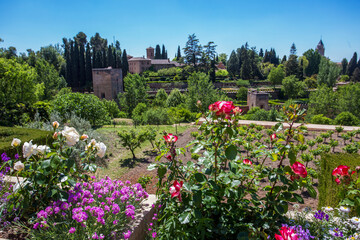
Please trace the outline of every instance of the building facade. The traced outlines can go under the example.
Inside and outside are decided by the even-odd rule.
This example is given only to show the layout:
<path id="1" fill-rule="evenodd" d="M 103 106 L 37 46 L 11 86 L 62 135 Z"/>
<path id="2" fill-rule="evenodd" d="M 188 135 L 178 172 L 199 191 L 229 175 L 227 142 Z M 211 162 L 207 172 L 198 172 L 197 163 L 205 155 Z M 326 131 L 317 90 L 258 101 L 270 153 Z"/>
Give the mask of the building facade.
<path id="1" fill-rule="evenodd" d="M 324 56 L 325 50 L 324 45 L 322 41 L 322 39 L 321 39 L 318 44 L 316 48 L 316 52 L 317 50 L 321 56 Z"/>
<path id="2" fill-rule="evenodd" d="M 268 93 L 255 90 L 250 90 L 248 91 L 247 100 L 247 105 L 249 106 L 249 110 L 250 109 L 254 107 L 258 107 L 262 109 L 269 110 L 270 110 L 269 103 L 269 95 Z"/>
<path id="3" fill-rule="evenodd" d="M 93 85 L 94 94 L 101 99 L 105 99 L 110 100 L 116 99 L 118 93 L 123 92 L 124 87 L 123 82 L 123 80 L 122 69 L 114 69 L 110 67 L 106 68 L 98 68 L 92 69 Z"/>

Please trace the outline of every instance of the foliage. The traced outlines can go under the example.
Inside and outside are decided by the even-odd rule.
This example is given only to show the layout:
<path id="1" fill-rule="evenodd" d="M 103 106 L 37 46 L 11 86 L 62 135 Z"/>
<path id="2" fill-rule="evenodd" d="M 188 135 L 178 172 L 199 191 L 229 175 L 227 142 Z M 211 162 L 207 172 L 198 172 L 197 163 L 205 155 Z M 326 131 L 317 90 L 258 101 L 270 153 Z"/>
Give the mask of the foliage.
<path id="1" fill-rule="evenodd" d="M 352 168 L 360 165 L 360 156 L 357 154 L 338 153 L 336 154 L 327 154 L 322 157 L 320 163 L 319 184 L 318 188 L 319 194 L 319 199 L 318 208 L 329 206 L 337 206 L 342 199 L 340 195 L 341 190 L 331 174 L 334 169 L 340 165 L 346 165 Z"/>
<path id="2" fill-rule="evenodd" d="M 284 66 L 281 64 L 276 67 L 277 68 L 272 68 L 268 76 L 269 81 L 275 86 L 281 84 L 283 80 L 285 77 L 285 73 Z"/>
<path id="3" fill-rule="evenodd" d="M 129 129 L 131 130 L 125 130 L 121 132 L 118 132 L 118 135 L 120 139 L 120 141 L 123 147 L 125 147 L 130 150 L 134 159 L 136 158 L 135 153 L 135 149 L 139 147 L 146 139 L 146 133 L 147 132 L 143 131 L 138 132 L 133 129 Z"/>
<path id="4" fill-rule="evenodd" d="M 196 66 L 200 59 L 202 51 L 202 47 L 199 43 L 199 40 L 197 39 L 195 34 L 192 34 L 188 36 L 188 40 L 184 49 L 183 48 L 185 56 L 184 57 L 186 61 L 186 63 L 191 64 L 193 64 L 193 66 Z"/>
<path id="5" fill-rule="evenodd" d="M 295 134 L 298 139 L 303 139 L 301 132 L 293 127 L 294 121 L 302 117 L 303 112 L 296 106 L 290 106 L 285 114 L 290 129 L 285 139 L 273 140 L 271 149 L 264 146 L 259 146 L 258 159 L 261 159 L 258 165 L 252 164 L 255 159 L 245 159 L 241 152 L 246 137 L 240 137 L 241 129 L 234 123 L 238 119 L 236 110 L 232 115 L 233 105 L 228 102 L 214 103 L 211 107 L 212 111 L 204 116 L 208 121 L 204 122 L 199 128 L 202 132 L 202 140 L 195 140 L 189 144 L 192 153 L 201 154 L 196 164 L 190 161 L 185 164 L 179 159 L 180 155 L 186 153 L 185 149 L 175 147 L 177 137 L 164 136 L 167 144 L 161 147 L 161 152 L 156 160 L 166 157 L 167 161 L 150 165 L 148 169 L 156 169 L 159 180 L 157 194 L 160 200 L 161 207 L 159 211 L 159 225 L 156 229 L 159 239 L 168 239 L 175 235 L 179 239 L 232 239 L 252 237 L 264 238 L 275 231 L 284 219 L 283 215 L 287 210 L 288 202 L 303 202 L 301 196 L 293 192 L 303 186 L 307 187 L 312 196 L 316 194 L 313 188 L 298 179 L 290 166 L 283 166 L 284 160 L 289 155 L 291 167 L 295 164 L 294 146 L 291 140 Z M 263 165 L 267 156 L 280 164 L 274 168 Z M 265 179 L 269 181 L 269 185 L 264 188 L 259 187 L 258 182 Z M 265 191 L 264 198 L 258 195 L 261 190 Z M 280 130 L 282 125 L 280 122 L 275 129 Z M 287 179 L 286 174 L 292 175 L 292 180 Z M 301 175 L 305 177 L 304 167 Z"/>
<path id="6" fill-rule="evenodd" d="M 67 201 L 55 201 L 46 208 L 38 212 L 37 217 L 32 226 L 31 239 L 102 239 L 127 238 L 129 238 L 131 234 L 129 222 L 135 217 L 136 210 L 140 208 L 140 204 L 142 200 L 147 198 L 148 195 L 139 183 L 132 185 L 128 180 L 124 183 L 118 180 L 112 180 L 108 177 L 96 181 L 95 178 L 89 182 L 83 182 L 77 183 L 75 188 L 69 191 Z"/>
<path id="7" fill-rule="evenodd" d="M 215 72 L 217 78 L 218 77 L 223 77 L 224 78 L 229 76 L 229 72 L 226 70 L 221 69 Z"/>
<path id="8" fill-rule="evenodd" d="M 143 116 L 144 114 L 148 109 L 148 108 L 145 103 L 139 103 L 134 109 L 132 113 L 134 125 L 136 126 L 137 125 L 143 124 L 144 122 Z"/>
<path id="9" fill-rule="evenodd" d="M 165 103 L 167 107 L 175 107 L 183 103 L 185 103 L 186 99 L 186 97 L 181 93 L 179 89 L 175 88 L 176 89 L 172 89 Z"/>
<path id="10" fill-rule="evenodd" d="M 166 108 L 149 108 L 143 115 L 143 124 L 156 125 L 167 124 L 171 124 L 172 121 Z"/>
<path id="11" fill-rule="evenodd" d="M 332 87 L 334 86 L 339 75 L 341 70 L 336 64 L 336 63 L 331 62 L 330 60 L 324 57 L 322 57 L 320 63 L 319 69 L 319 73 L 317 77 L 318 85 L 326 84 L 328 87 Z"/>
<path id="12" fill-rule="evenodd" d="M 338 103 L 336 93 L 330 88 L 325 85 L 319 87 L 318 88 L 315 92 L 311 92 L 310 94 L 309 101 L 309 114 L 311 115 L 322 114 L 327 117 L 330 118 L 334 118 L 337 113 L 338 109 Z"/>
<path id="13" fill-rule="evenodd" d="M 237 99 L 240 100 L 245 101 L 247 100 L 248 90 L 246 87 L 240 87 L 238 90 L 237 94 L 236 95 Z"/>
<path id="14" fill-rule="evenodd" d="M 109 100 L 103 99 L 102 101 L 107 113 L 109 114 L 110 118 L 118 118 L 120 114 L 120 111 L 117 103 L 113 100 Z"/>
<path id="15" fill-rule="evenodd" d="M 313 115 L 310 122 L 314 124 L 318 124 L 331 125 L 332 123 L 332 119 L 328 118 L 324 116 L 322 115 L 324 114 L 320 114 L 316 115 Z"/>
<path id="16" fill-rule="evenodd" d="M 181 107 L 173 107 L 168 109 L 168 113 L 171 119 L 172 117 L 173 121 L 173 122 L 177 123 L 184 122 L 191 122 L 197 120 L 194 118 L 194 114 L 191 113 L 188 109 Z"/>
<path id="17" fill-rule="evenodd" d="M 123 93 L 119 93 L 120 97 L 119 96 L 120 102 L 121 110 L 131 114 L 133 110 L 138 104 L 139 103 L 146 103 L 147 101 L 147 94 L 148 86 L 147 86 L 145 78 L 136 74 L 128 74 L 124 79 L 125 92 Z"/>
<path id="18" fill-rule="evenodd" d="M 320 60 L 321 62 L 321 56 L 318 51 L 315 51 L 314 49 L 310 49 L 304 53 L 303 56 L 305 56 L 309 63 L 305 71 L 305 75 L 307 76 L 311 76 L 315 74 L 318 74 L 319 70 Z"/>
<path id="19" fill-rule="evenodd" d="M 305 83 L 299 80 L 294 74 L 283 79 L 282 84 L 282 88 L 285 93 L 285 95 L 292 99 L 295 98 L 300 97 L 304 95 L 305 87 Z"/>
<path id="20" fill-rule="evenodd" d="M 90 141 L 87 136 L 80 139 L 80 136 L 75 129 L 66 127 L 62 132 L 56 132 L 58 126 L 54 126 L 54 136 L 55 140 L 51 146 L 33 144 L 32 141 L 24 143 L 22 154 L 17 156 L 1 165 L 1 170 L 9 166 L 12 174 L 17 177 L 21 177 L 25 180 L 16 184 L 14 188 L 14 192 L 8 197 L 9 202 L 6 206 L 8 212 L 12 212 L 14 215 L 29 218 L 38 210 L 47 206 L 52 201 L 61 200 L 65 200 L 69 197 L 67 192 L 70 188 L 75 186 L 76 181 L 80 179 L 87 181 L 89 177 L 84 172 L 88 171 L 95 172 L 97 167 L 94 163 L 97 155 L 101 158 L 105 156 L 106 146 L 102 143 L 97 143 L 94 139 Z M 81 149 L 80 157 L 80 161 L 77 163 L 75 157 L 71 154 L 77 149 Z M 19 146 L 11 144 L 15 147 L 21 147 Z M 86 144 L 87 148 L 83 150 Z"/>
<path id="21" fill-rule="evenodd" d="M 317 87 L 317 81 L 313 76 L 311 77 L 307 77 L 304 81 L 304 82 L 308 89 L 312 89 Z"/>
<path id="22" fill-rule="evenodd" d="M 165 107 L 168 97 L 168 95 L 164 89 L 162 88 L 158 90 L 153 103 L 154 103 L 155 106 L 161 107 Z"/>
<path id="23" fill-rule="evenodd" d="M 1 84 L 0 93 L 0 125 L 7 125 L 11 126 L 20 122 L 21 115 L 25 112 L 27 108 L 37 101 L 35 93 L 35 84 L 37 75 L 35 70 L 25 63 L 21 64 L 14 59 L 10 59 L 0 58 L 0 86 Z"/>
<path id="24" fill-rule="evenodd" d="M 93 125 L 100 125 L 109 123 L 110 121 L 109 113 L 107 112 L 103 102 L 99 98 L 92 94 L 71 93 L 69 94 L 65 94 L 59 96 L 51 102 L 52 104 L 52 111 L 55 111 L 59 113 L 63 121 L 65 120 L 68 113 L 72 112 L 76 115 L 84 119 L 89 121 Z"/>
<path id="25" fill-rule="evenodd" d="M 349 84 L 345 86 L 339 87 L 337 92 L 338 100 L 338 108 L 342 111 L 346 111 L 350 112 L 356 116 L 356 117 L 360 118 L 360 83 L 355 83 L 353 84 Z"/>
<path id="26" fill-rule="evenodd" d="M 355 126 L 359 124 L 360 122 L 359 118 L 358 118 L 350 112 L 343 112 L 336 116 L 335 120 L 334 118 L 334 123 L 338 125 L 353 126 Z"/>

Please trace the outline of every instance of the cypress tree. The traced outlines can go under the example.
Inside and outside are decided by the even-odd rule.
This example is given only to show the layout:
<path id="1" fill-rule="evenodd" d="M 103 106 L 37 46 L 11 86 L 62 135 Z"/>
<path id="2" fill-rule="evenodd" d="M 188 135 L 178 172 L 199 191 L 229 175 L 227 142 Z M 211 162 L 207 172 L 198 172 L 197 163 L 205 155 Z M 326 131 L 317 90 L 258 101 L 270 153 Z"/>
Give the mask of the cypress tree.
<path id="1" fill-rule="evenodd" d="M 88 89 L 89 93 L 92 88 L 92 71 L 91 58 L 91 54 L 90 47 L 89 43 L 87 43 L 86 50 L 86 82 L 85 87 Z"/>
<path id="2" fill-rule="evenodd" d="M 285 54 L 282 59 L 281 64 L 285 64 L 285 63 L 287 60 L 287 58 Z"/>
<path id="3" fill-rule="evenodd" d="M 260 48 L 259 55 L 260 57 L 264 57 L 264 53 L 262 48 Z"/>
<path id="4" fill-rule="evenodd" d="M 64 52 L 66 63 L 66 74 L 65 78 L 68 85 L 70 88 L 72 85 L 72 70 L 71 53 L 70 44 L 66 38 L 63 38 L 64 48 Z"/>
<path id="5" fill-rule="evenodd" d="M 348 62 L 346 58 L 343 58 L 342 63 L 341 61 L 342 67 L 342 75 L 345 75 L 346 74 L 346 70 L 348 65 Z"/>
<path id="6" fill-rule="evenodd" d="M 180 57 L 181 59 L 181 53 L 180 46 L 178 46 L 177 55 L 177 59 L 178 61 Z"/>
<path id="7" fill-rule="evenodd" d="M 102 66 L 103 68 L 107 68 L 109 65 L 108 60 L 107 62 L 107 57 L 106 52 L 107 54 L 107 50 L 106 48 L 102 48 Z"/>
<path id="8" fill-rule="evenodd" d="M 74 45 L 72 53 L 72 70 L 73 86 L 71 87 L 77 88 L 80 86 L 79 77 L 79 49 L 77 41 L 72 41 L 72 45 Z"/>
<path id="9" fill-rule="evenodd" d="M 357 65 L 357 54 L 356 51 L 353 55 L 353 56 L 348 64 L 346 74 L 350 77 L 351 77 Z"/>
<path id="10" fill-rule="evenodd" d="M 266 62 L 270 62 L 270 55 L 268 51 L 267 50 L 266 48 L 263 60 L 264 64 Z"/>
<path id="11" fill-rule="evenodd" d="M 227 69 L 232 76 L 235 76 L 239 71 L 238 66 L 239 66 L 238 62 L 238 58 L 234 50 L 231 54 L 228 61 L 227 62 Z"/>
<path id="12" fill-rule="evenodd" d="M 164 44 L 162 46 L 162 50 L 161 57 L 162 55 L 161 59 L 167 59 L 167 58 L 166 54 L 167 56 Z"/>
<path id="13" fill-rule="evenodd" d="M 126 76 L 129 70 L 127 55 L 126 50 L 124 49 L 122 57 L 122 65 L 123 79 Z"/>
<path id="14" fill-rule="evenodd" d="M 215 74 L 216 69 L 215 64 L 215 60 L 211 60 L 210 69 L 209 77 L 211 82 L 215 83 L 216 79 L 216 72 Z"/>
<path id="15" fill-rule="evenodd" d="M 360 82 L 360 68 L 358 67 L 356 67 L 351 78 L 351 81 L 354 82 Z"/>
<path id="16" fill-rule="evenodd" d="M 107 58 L 108 66 L 112 66 L 110 67 L 115 68 L 115 64 L 113 52 L 113 48 L 110 44 L 108 47 L 107 56 Z"/>
<path id="17" fill-rule="evenodd" d="M 86 83 L 86 72 L 85 67 L 85 51 L 84 44 L 80 43 L 79 60 L 79 87 L 80 87 L 84 90 Z"/>
<path id="18" fill-rule="evenodd" d="M 161 57 L 161 50 L 159 45 L 157 43 L 155 50 L 155 59 L 161 59 L 162 55 Z"/>
<path id="19" fill-rule="evenodd" d="M 290 55 L 296 55 L 297 50 L 295 45 L 294 42 L 291 46 L 290 51 Z"/>

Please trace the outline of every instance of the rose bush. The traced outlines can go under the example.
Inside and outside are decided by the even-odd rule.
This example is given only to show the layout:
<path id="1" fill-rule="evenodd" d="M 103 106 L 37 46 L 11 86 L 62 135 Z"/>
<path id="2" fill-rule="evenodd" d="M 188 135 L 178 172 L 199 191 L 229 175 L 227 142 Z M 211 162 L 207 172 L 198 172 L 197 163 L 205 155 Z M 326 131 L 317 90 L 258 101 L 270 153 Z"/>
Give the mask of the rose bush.
<path id="1" fill-rule="evenodd" d="M 187 153 L 186 149 L 176 147 L 176 141 L 167 141 L 160 147 L 161 151 L 157 159 L 166 158 L 166 160 L 149 166 L 149 170 L 156 170 L 158 177 L 158 189 L 157 194 L 160 200 L 157 227 L 152 227 L 152 234 L 155 230 L 158 239 L 171 239 L 175 236 L 179 239 L 244 239 L 256 237 L 262 239 L 275 234 L 287 218 L 283 215 L 287 211 L 289 202 L 303 202 L 302 197 L 294 191 L 306 187 L 313 198 L 317 195 L 312 185 L 302 179 L 307 176 L 306 168 L 296 158 L 296 151 L 293 139 L 303 143 L 302 128 L 294 128 L 294 122 L 303 119 L 304 113 L 297 105 L 292 105 L 284 109 L 284 121 L 290 126 L 284 134 L 272 135 L 268 147 L 262 143 L 254 145 L 251 142 L 255 133 L 254 126 L 249 126 L 249 132 L 245 132 L 238 124 L 239 115 L 232 102 L 221 101 L 210 105 L 208 113 L 204 116 L 205 120 L 198 130 L 203 133 L 186 147 L 191 147 L 191 152 L 202 155 L 196 161 L 182 162 L 181 155 Z M 264 165 L 266 158 L 278 163 L 276 167 L 272 167 Z M 279 133 L 282 129 L 282 122 L 276 125 L 275 131 Z M 261 186 L 259 182 L 267 182 L 266 187 Z M 293 180 L 290 176 L 297 176 Z"/>

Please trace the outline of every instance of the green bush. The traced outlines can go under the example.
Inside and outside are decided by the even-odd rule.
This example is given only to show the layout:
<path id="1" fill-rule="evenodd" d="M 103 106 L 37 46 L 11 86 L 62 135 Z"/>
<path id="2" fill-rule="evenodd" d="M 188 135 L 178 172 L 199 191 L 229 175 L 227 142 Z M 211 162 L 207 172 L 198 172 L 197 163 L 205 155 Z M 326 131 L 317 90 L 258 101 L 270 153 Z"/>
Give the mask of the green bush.
<path id="1" fill-rule="evenodd" d="M 334 180 L 331 173 L 337 166 L 342 165 L 346 165 L 352 168 L 360 165 L 360 155 L 356 154 L 350 154 L 340 153 L 338 154 L 327 154 L 322 156 L 320 165 L 319 184 L 318 190 L 319 192 L 319 198 L 318 209 L 328 206 L 333 206 L 331 207 L 337 206 L 341 199 L 340 199 L 339 195 L 341 188 Z"/>
<path id="2" fill-rule="evenodd" d="M 118 118 L 120 113 L 120 110 L 117 103 L 113 100 L 109 100 L 103 99 L 102 101 L 106 110 L 111 118 Z"/>
<path id="3" fill-rule="evenodd" d="M 48 131 L 42 131 L 34 129 L 19 128 L 11 127 L 1 127 L 0 125 L 0 153 L 1 155 L 4 151 L 5 152 L 10 156 L 14 156 L 17 152 L 11 145 L 13 138 L 17 138 L 21 140 L 22 144 L 31 140 L 35 143 L 39 145 L 45 145 L 43 144 L 49 145 L 53 142 L 52 136 L 52 132 Z"/>
<path id="4" fill-rule="evenodd" d="M 340 125 L 351 126 L 355 126 L 359 124 L 359 120 L 356 116 L 349 112 L 343 112 L 336 116 L 336 118 L 334 120 L 335 124 Z"/>
<path id="5" fill-rule="evenodd" d="M 118 118 L 127 118 L 128 116 L 128 114 L 126 112 L 120 111 L 118 115 Z"/>
<path id="6" fill-rule="evenodd" d="M 244 80 L 240 79 L 236 82 L 237 86 L 249 86 L 250 84 L 249 80 Z"/>
<path id="7" fill-rule="evenodd" d="M 240 87 L 238 90 L 236 97 L 239 100 L 246 101 L 247 99 L 248 89 L 245 87 Z"/>
<path id="8" fill-rule="evenodd" d="M 70 112 L 72 112 L 79 117 L 89 121 L 93 125 L 101 125 L 110 123 L 110 117 L 103 103 L 99 98 L 92 94 L 71 93 L 65 94 L 60 96 L 52 101 L 52 111 L 57 111 L 60 115 L 63 121 L 67 119 Z"/>
<path id="9" fill-rule="evenodd" d="M 132 117 L 135 125 L 138 125 L 143 124 L 143 116 L 147 109 L 148 109 L 145 103 L 139 103 L 134 109 L 132 113 Z"/>
<path id="10" fill-rule="evenodd" d="M 314 115 L 311 119 L 311 123 L 314 124 L 318 124 L 331 125 L 332 123 L 332 119 L 328 118 L 324 116 L 322 115 L 324 114 L 317 114 L 319 115 Z"/>
<path id="11" fill-rule="evenodd" d="M 171 120 L 166 108 L 149 108 L 143 115 L 143 124 L 156 125 L 160 125 L 171 124 Z"/>
<path id="12" fill-rule="evenodd" d="M 175 89 L 172 90 L 166 100 L 166 106 L 169 107 L 175 107 L 185 102 L 185 97 L 180 91 L 180 90 L 175 88 Z"/>
<path id="13" fill-rule="evenodd" d="M 228 77 L 229 75 L 228 71 L 226 70 L 219 70 L 215 72 L 216 77 Z"/>

